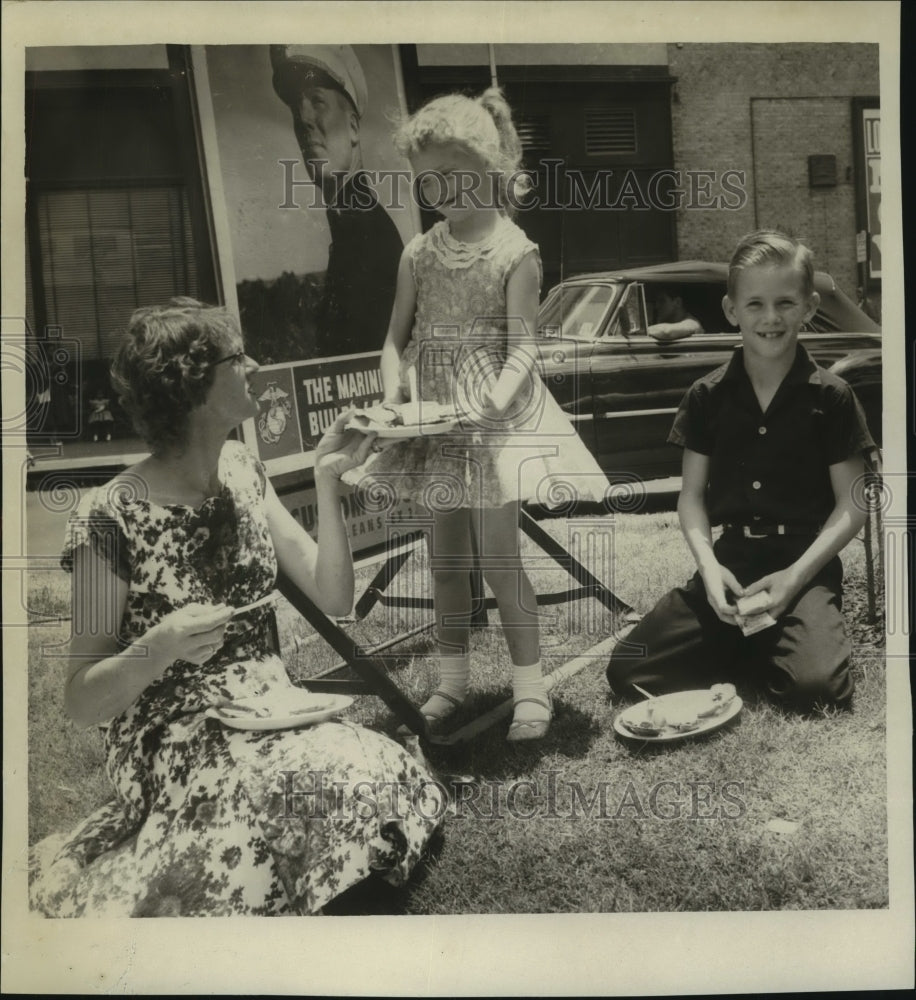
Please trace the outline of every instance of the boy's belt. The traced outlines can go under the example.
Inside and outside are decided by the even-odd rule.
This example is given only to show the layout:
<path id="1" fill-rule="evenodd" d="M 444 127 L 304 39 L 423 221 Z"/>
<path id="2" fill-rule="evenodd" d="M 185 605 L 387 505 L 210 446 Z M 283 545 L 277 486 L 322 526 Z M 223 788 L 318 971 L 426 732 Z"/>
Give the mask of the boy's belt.
<path id="1" fill-rule="evenodd" d="M 815 536 L 821 531 L 821 525 L 794 523 L 786 523 L 782 524 L 759 522 L 751 524 L 734 524 L 728 523 L 723 525 L 723 531 L 729 533 L 739 533 L 746 538 L 760 538 L 781 535 L 804 536 Z"/>

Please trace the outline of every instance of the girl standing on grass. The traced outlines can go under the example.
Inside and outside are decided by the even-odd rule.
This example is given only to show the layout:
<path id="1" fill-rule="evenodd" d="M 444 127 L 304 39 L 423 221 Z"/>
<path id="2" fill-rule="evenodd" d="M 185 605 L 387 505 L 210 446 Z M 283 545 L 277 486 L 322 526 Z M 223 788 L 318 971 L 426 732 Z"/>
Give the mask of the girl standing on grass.
<path id="1" fill-rule="evenodd" d="M 536 595 L 521 563 L 518 525 L 520 500 L 533 500 L 548 506 L 574 498 L 602 501 L 607 480 L 537 375 L 535 335 L 542 272 L 538 248 L 509 217 L 508 206 L 524 191 L 528 176 L 520 172 L 521 145 L 502 93 L 493 87 L 475 99 L 456 94 L 434 99 L 402 124 L 394 137 L 397 148 L 410 159 L 421 204 L 436 209 L 443 219 L 407 245 L 400 260 L 395 304 L 380 363 L 386 403 L 404 401 L 415 384 L 421 411 L 424 400 L 455 407 L 462 417 L 456 432 L 401 440 L 370 458 L 362 485 L 384 481 L 398 496 L 421 501 L 434 515 L 430 552 L 439 652 L 439 684 L 421 710 L 434 729 L 466 699 L 469 687 L 469 625 L 472 601 L 473 532 L 486 582 L 494 594 L 512 663 L 514 715 L 507 738 L 511 741 L 539 739 L 547 733 L 552 710 L 541 668 Z"/>

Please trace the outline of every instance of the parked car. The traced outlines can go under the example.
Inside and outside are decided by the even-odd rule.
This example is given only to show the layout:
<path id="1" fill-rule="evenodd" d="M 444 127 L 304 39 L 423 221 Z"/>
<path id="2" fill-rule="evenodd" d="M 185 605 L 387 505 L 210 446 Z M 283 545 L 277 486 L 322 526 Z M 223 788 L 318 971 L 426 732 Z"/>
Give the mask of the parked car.
<path id="1" fill-rule="evenodd" d="M 546 295 L 538 315 L 538 344 L 542 374 L 552 393 L 577 426 L 580 435 L 611 480 L 653 479 L 680 475 L 681 450 L 665 442 L 676 410 L 691 382 L 724 363 L 741 340 L 737 330 L 729 325 L 722 310 L 728 270 L 727 264 L 689 261 L 583 275 L 564 280 Z M 852 385 L 864 408 L 872 436 L 881 444 L 881 328 L 849 299 L 826 272 L 815 273 L 815 287 L 820 296 L 819 309 L 798 338 L 820 365 L 836 372 Z M 700 321 L 705 332 L 663 344 L 648 334 L 647 297 L 651 302 L 653 286 L 663 286 L 681 296 L 688 312 Z"/>

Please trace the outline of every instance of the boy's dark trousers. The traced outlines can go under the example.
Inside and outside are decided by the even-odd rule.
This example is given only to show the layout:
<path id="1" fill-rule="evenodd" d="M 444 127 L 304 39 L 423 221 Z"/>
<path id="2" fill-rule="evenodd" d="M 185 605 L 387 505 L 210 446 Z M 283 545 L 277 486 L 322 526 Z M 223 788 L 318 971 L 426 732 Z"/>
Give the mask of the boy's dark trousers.
<path id="1" fill-rule="evenodd" d="M 850 649 L 841 612 L 843 569 L 836 555 L 796 596 L 774 625 L 745 638 L 738 626 L 722 623 L 709 604 L 704 585 L 698 571 L 686 585 L 668 592 L 615 649 L 607 669 L 608 681 L 617 696 L 633 694 L 630 684 L 637 684 L 655 694 L 706 687 L 718 681 L 751 681 L 799 711 L 827 704 L 841 705 L 849 701 L 854 685 L 849 669 Z M 791 564 L 812 543 L 813 535 L 770 535 L 760 538 L 745 538 L 739 529 L 727 529 L 713 546 L 718 561 L 730 569 L 743 586 Z"/>

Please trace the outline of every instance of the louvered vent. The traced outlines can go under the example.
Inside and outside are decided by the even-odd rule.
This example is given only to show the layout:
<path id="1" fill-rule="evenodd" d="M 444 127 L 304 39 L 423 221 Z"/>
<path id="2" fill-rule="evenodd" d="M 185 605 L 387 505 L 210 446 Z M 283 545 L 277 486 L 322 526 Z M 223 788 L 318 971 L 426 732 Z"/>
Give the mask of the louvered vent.
<path id="1" fill-rule="evenodd" d="M 633 154 L 637 152 L 636 121 L 634 110 L 622 108 L 592 107 L 585 109 L 585 129 L 586 151 L 588 155 Z"/>
<path id="2" fill-rule="evenodd" d="M 549 152 L 551 147 L 550 136 L 550 120 L 548 115 L 520 115 L 516 121 L 516 127 L 524 153 L 536 153 Z"/>

